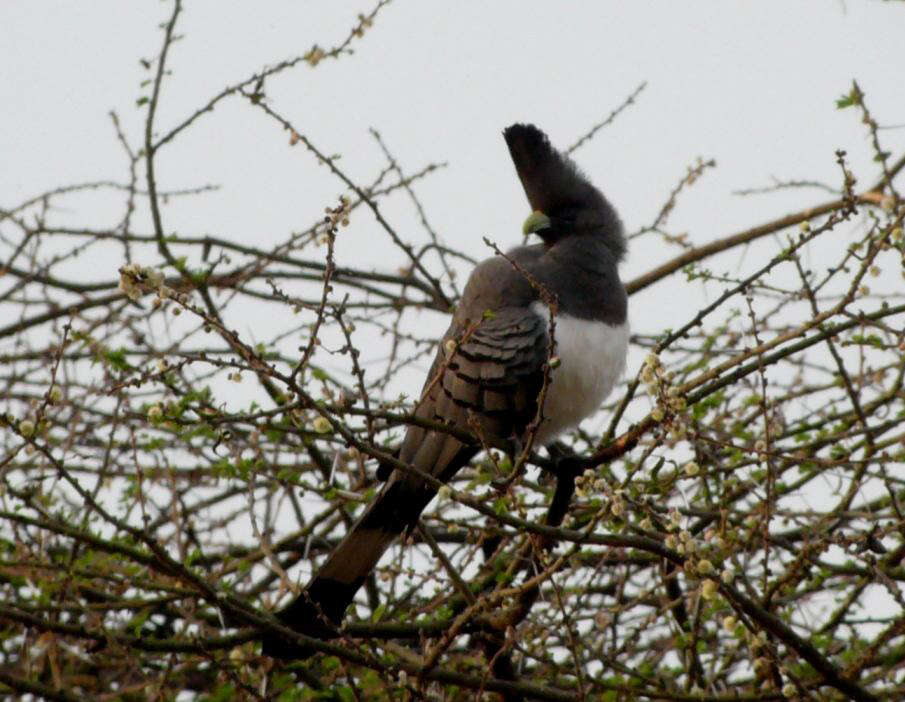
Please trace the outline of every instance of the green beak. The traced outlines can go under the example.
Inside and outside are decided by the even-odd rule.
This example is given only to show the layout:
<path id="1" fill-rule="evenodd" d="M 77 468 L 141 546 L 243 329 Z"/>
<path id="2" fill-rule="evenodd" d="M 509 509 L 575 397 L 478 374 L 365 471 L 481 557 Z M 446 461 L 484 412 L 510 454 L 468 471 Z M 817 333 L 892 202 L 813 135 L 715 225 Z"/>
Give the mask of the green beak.
<path id="1" fill-rule="evenodd" d="M 528 216 L 523 225 L 523 234 L 527 236 L 534 233 L 551 226 L 551 221 L 549 217 L 539 210 L 536 210 Z"/>

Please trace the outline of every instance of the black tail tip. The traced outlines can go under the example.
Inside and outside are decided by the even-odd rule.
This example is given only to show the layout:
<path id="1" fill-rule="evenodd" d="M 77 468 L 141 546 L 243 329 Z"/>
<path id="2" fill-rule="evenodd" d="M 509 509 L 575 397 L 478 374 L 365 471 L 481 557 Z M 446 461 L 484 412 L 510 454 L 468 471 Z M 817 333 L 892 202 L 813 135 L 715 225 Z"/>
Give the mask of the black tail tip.
<path id="1" fill-rule="evenodd" d="M 339 634 L 335 626 L 329 625 L 319 613 L 304 593 L 287 607 L 276 614 L 276 618 L 284 625 L 292 630 L 309 637 L 324 640 L 336 638 Z M 300 660 L 308 658 L 313 655 L 316 651 L 293 640 L 286 638 L 275 632 L 269 631 L 262 636 L 262 654 L 284 660 Z"/>
<path id="2" fill-rule="evenodd" d="M 283 638 L 273 633 L 269 633 L 262 637 L 262 654 L 274 658 L 287 661 L 298 660 L 304 660 L 312 656 L 316 651 L 309 647 L 303 646 Z"/>

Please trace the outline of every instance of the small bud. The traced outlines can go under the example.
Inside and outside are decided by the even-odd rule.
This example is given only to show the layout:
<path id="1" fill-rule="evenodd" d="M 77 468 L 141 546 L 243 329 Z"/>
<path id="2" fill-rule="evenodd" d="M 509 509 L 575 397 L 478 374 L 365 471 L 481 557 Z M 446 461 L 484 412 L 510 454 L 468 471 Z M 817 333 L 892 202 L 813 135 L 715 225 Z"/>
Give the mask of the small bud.
<path id="1" fill-rule="evenodd" d="M 135 264 L 129 264 L 119 269 L 120 277 L 119 286 L 119 290 L 127 296 L 131 300 L 136 301 L 141 297 L 142 293 L 139 282 L 141 274 L 141 267 Z"/>
<path id="2" fill-rule="evenodd" d="M 810 231 L 810 226 L 809 222 L 806 220 L 799 224 L 799 228 L 801 232 L 805 233 Z"/>
<path id="3" fill-rule="evenodd" d="M 454 339 L 448 339 L 444 344 L 444 349 L 447 356 L 451 356 L 455 352 L 457 345 Z"/>
<path id="4" fill-rule="evenodd" d="M 321 433 L 326 433 L 332 431 L 332 426 L 330 422 L 325 416 L 319 415 L 313 422 L 313 427 L 316 432 Z"/>
<path id="5" fill-rule="evenodd" d="M 63 393 L 60 387 L 54 384 L 50 389 L 48 393 L 48 399 L 51 404 L 57 404 L 61 402 L 63 398 Z"/>
<path id="6" fill-rule="evenodd" d="M 29 419 L 24 419 L 19 422 L 18 427 L 20 433 L 25 437 L 30 437 L 34 435 L 35 429 L 35 422 Z"/>
<path id="7" fill-rule="evenodd" d="M 728 585 L 732 583 L 734 579 L 734 573 L 730 568 L 725 568 L 722 572 L 720 577 L 723 582 Z"/>
<path id="8" fill-rule="evenodd" d="M 790 682 L 783 685 L 782 690 L 782 695 L 789 699 L 796 697 L 797 692 L 796 686 Z"/>
<path id="9" fill-rule="evenodd" d="M 163 409 L 159 404 L 155 404 L 148 409 L 147 416 L 149 421 L 153 424 L 157 424 L 162 420 L 163 416 Z"/>
<path id="10" fill-rule="evenodd" d="M 164 283 L 164 277 L 162 272 L 156 269 L 148 268 L 144 268 L 143 271 L 147 282 L 151 287 L 158 288 Z"/>
<path id="11" fill-rule="evenodd" d="M 708 575 L 713 573 L 715 569 L 711 561 L 706 559 L 701 559 L 697 565 L 697 572 L 702 575 Z"/>
<path id="12" fill-rule="evenodd" d="M 665 415 L 664 410 L 660 406 L 656 406 L 651 412 L 651 417 L 654 421 L 659 422 L 663 420 Z"/>
<path id="13" fill-rule="evenodd" d="M 692 477 L 698 475 L 700 472 L 700 467 L 698 463 L 694 461 L 690 461 L 684 465 L 684 471 L 687 476 Z"/>
<path id="14" fill-rule="evenodd" d="M 703 582 L 701 589 L 701 594 L 704 599 L 709 600 L 713 600 L 716 596 L 718 592 L 718 585 L 715 580 L 708 579 Z"/>
<path id="15" fill-rule="evenodd" d="M 558 356 L 552 356 L 549 360 L 549 364 L 551 369 L 557 369 L 561 364 L 561 358 Z"/>
<path id="16" fill-rule="evenodd" d="M 735 629 L 738 622 L 737 618 L 732 615 L 728 615 L 723 618 L 722 623 L 722 627 L 726 632 L 733 633 Z"/>
<path id="17" fill-rule="evenodd" d="M 450 497 L 452 493 L 451 487 L 445 484 L 439 487 L 437 495 L 442 499 L 446 499 Z"/>

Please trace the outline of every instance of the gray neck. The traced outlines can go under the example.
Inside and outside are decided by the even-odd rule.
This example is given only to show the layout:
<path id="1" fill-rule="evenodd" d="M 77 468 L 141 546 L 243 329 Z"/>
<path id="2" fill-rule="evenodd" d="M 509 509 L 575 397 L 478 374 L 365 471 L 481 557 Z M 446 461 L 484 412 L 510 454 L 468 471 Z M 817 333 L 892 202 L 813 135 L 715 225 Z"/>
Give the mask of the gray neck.
<path id="1" fill-rule="evenodd" d="M 537 245 L 519 247 L 509 252 L 510 256 L 539 282 L 557 296 L 559 313 L 582 319 L 604 322 L 611 325 L 618 325 L 625 322 L 627 310 L 627 297 L 617 271 L 617 254 L 597 235 L 572 234 L 556 242 L 553 246 Z"/>

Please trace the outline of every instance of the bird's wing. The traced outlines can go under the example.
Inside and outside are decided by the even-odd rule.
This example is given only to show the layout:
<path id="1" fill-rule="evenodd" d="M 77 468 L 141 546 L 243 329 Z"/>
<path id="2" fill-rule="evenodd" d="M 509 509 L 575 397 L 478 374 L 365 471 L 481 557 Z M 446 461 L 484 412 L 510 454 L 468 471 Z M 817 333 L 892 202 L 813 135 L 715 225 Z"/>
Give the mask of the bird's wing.
<path id="1" fill-rule="evenodd" d="M 538 395 L 543 383 L 543 366 L 547 355 L 548 337 L 546 321 L 526 308 L 505 308 L 483 318 L 476 327 L 452 329 L 442 342 L 415 413 L 417 417 L 448 425 L 451 429 L 480 437 L 468 443 L 443 431 L 410 425 L 398 458 L 416 471 L 394 470 L 378 496 L 328 558 L 301 596 L 277 616 L 296 631 L 323 638 L 331 636 L 328 621 L 338 625 L 348 604 L 390 544 L 405 530 L 412 527 L 437 490 L 435 486 L 417 475 L 422 472 L 446 482 L 484 446 L 498 446 L 523 431 L 536 414 Z M 264 653 L 282 658 L 303 657 L 311 653 L 276 637 L 265 637 Z"/>
<path id="2" fill-rule="evenodd" d="M 408 428 L 398 459 L 416 470 L 412 472 L 396 469 L 382 494 L 391 492 L 394 484 L 399 483 L 400 502 L 385 517 L 397 533 L 412 525 L 435 492 L 435 487 L 424 482 L 417 473 L 425 473 L 446 482 L 482 447 L 503 447 L 510 438 L 519 437 L 537 413 L 537 400 L 543 381 L 543 368 L 548 352 L 547 321 L 526 308 L 504 308 L 482 316 L 479 322 L 452 328 L 441 343 L 415 412 L 416 417 L 445 425 L 459 434 L 466 433 L 476 437 L 473 442 L 465 442 L 450 433 L 413 425 Z"/>
<path id="3" fill-rule="evenodd" d="M 536 414 L 538 396 L 543 380 L 543 365 L 547 355 L 548 338 L 546 321 L 526 308 L 504 308 L 487 315 L 474 329 L 459 330 L 464 336 L 451 347 L 441 348 L 439 375 L 432 385 L 428 384 L 425 400 L 435 419 L 476 435 L 483 445 L 497 446 L 514 436 L 519 436 Z M 411 431 L 403 447 L 403 456 L 417 444 L 419 448 L 429 437 Z"/>

